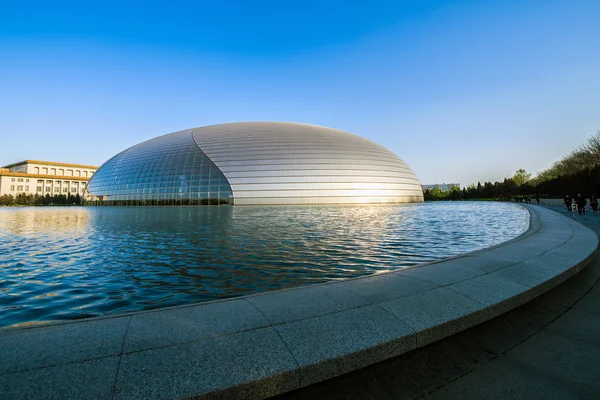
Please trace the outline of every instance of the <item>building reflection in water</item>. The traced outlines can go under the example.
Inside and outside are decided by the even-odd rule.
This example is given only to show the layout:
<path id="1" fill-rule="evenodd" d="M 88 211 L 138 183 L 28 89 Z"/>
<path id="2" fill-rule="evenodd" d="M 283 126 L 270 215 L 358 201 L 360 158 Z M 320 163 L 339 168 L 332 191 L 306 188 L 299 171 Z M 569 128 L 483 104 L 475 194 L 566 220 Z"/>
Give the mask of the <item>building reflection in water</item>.
<path id="1" fill-rule="evenodd" d="M 69 319 L 216 299 L 382 272 L 455 255 L 499 243 L 524 231 L 528 224 L 528 213 L 516 205 L 475 203 L 427 204 L 348 206 L 186 207 L 73 207 L 3 208 L 0 212 L 0 326 L 54 319 Z"/>

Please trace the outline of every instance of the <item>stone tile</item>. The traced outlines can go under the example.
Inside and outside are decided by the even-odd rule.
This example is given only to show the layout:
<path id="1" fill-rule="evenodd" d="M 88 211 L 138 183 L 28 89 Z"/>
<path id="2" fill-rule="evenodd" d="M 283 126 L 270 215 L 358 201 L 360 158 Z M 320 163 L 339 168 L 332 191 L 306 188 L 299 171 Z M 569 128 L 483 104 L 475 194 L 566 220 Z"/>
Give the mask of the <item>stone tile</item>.
<path id="1" fill-rule="evenodd" d="M 600 315 L 597 313 L 589 313 L 580 309 L 574 309 L 570 310 L 548 326 L 546 329 L 558 333 L 590 343 L 600 346 Z"/>
<path id="2" fill-rule="evenodd" d="M 344 290 L 336 284 L 329 284 L 275 292 L 254 296 L 249 296 L 246 299 L 260 310 L 269 320 L 272 324 L 278 324 L 306 318 L 308 318 L 366 305 L 369 302 L 364 298 L 352 292 Z"/>
<path id="3" fill-rule="evenodd" d="M 577 262 L 581 262 L 587 260 L 589 261 L 593 256 L 595 248 L 595 244 L 571 243 L 570 241 L 569 244 L 564 245 L 558 248 L 551 253 L 554 254 L 558 254 L 573 258 Z"/>
<path id="4" fill-rule="evenodd" d="M 462 267 L 471 269 L 487 273 L 495 271 L 509 266 L 514 264 L 513 261 L 486 259 L 485 258 L 470 256 L 471 255 L 463 257 L 453 260 L 446 261 L 449 263 L 456 263 Z"/>
<path id="5" fill-rule="evenodd" d="M 7 374 L 0 375 L 0 398 L 4 400 L 47 399 L 65 400 L 74 399 L 91 399 L 96 400 L 111 399 L 119 361 L 119 356 L 111 357 L 80 362 Z"/>
<path id="6" fill-rule="evenodd" d="M 341 288 L 357 294 L 366 299 L 369 304 L 406 296 L 425 291 L 438 287 L 436 284 L 418 279 L 400 275 L 398 272 L 393 272 L 364 278 L 349 280 L 335 284 Z"/>
<path id="7" fill-rule="evenodd" d="M 600 284 L 598 283 L 596 283 L 594 287 L 590 290 L 590 293 L 597 295 L 600 295 Z"/>
<path id="8" fill-rule="evenodd" d="M 594 314 L 600 314 L 600 294 L 595 294 L 590 292 L 583 298 L 574 306 L 574 310 L 578 310 L 583 311 Z"/>
<path id="9" fill-rule="evenodd" d="M 0 332 L 0 373 L 12 372 L 55 365 L 120 354 L 123 341 L 130 317 L 121 317 L 86 321 L 24 329 L 10 329 Z"/>
<path id="10" fill-rule="evenodd" d="M 354 309 L 275 326 L 277 330 L 300 365 L 303 385 L 325 380 L 406 352 L 416 347 L 414 331 L 396 318 L 377 306 L 367 306 Z"/>
<path id="11" fill-rule="evenodd" d="M 573 272 L 577 272 L 587 266 L 588 262 L 584 262 L 584 257 L 580 254 L 555 250 L 544 255 L 527 261 L 528 264 L 539 266 L 547 270 L 552 271 L 557 274 L 561 274 L 567 270 L 573 269 Z"/>
<path id="12" fill-rule="evenodd" d="M 583 393 L 576 388 L 565 388 L 557 382 L 534 371 L 527 367 L 502 359 L 498 359 L 482 366 L 466 376 L 454 381 L 425 397 L 426 400 L 478 400 L 482 399 L 491 400 L 503 400 L 507 399 L 516 400 L 545 399 L 552 400 L 581 400 Z"/>
<path id="13" fill-rule="evenodd" d="M 143 350 L 232 333 L 268 326 L 270 324 L 259 311 L 245 300 L 233 300 L 186 307 L 182 307 L 137 314 L 132 317 L 125 343 L 124 352 L 131 352 Z"/>
<path id="14" fill-rule="evenodd" d="M 516 307 L 531 299 L 532 297 L 527 286 L 503 278 L 497 275 L 501 270 L 493 273 L 472 279 L 468 281 L 457 283 L 447 287 L 450 289 L 465 296 L 475 300 L 480 303 L 489 307 L 490 316 L 495 316 L 508 310 Z"/>
<path id="15" fill-rule="evenodd" d="M 297 366 L 292 356 L 275 330 L 270 327 L 215 338 L 123 355 L 116 384 L 115 399 L 157 399 L 190 398 L 211 394 L 225 398 L 264 398 L 297 388 L 299 381 Z"/>
<path id="16" fill-rule="evenodd" d="M 547 330 L 542 330 L 530 340 L 524 342 L 506 355 L 508 361 L 528 366 L 531 371 L 543 371 L 543 377 L 538 374 L 537 379 L 546 379 L 554 382 L 563 389 L 577 389 L 581 391 L 581 398 L 596 398 L 600 390 L 600 365 L 598 361 L 600 357 L 600 346 Z"/>
<path id="17" fill-rule="evenodd" d="M 380 303 L 378 305 L 409 325 L 417 334 L 417 345 L 420 346 L 448 336 L 477 324 L 485 320 L 484 307 L 476 301 L 466 297 L 446 288 L 440 288 L 393 300 Z"/>
<path id="18" fill-rule="evenodd" d="M 557 285 L 565 280 L 572 275 L 568 273 L 569 269 L 567 268 L 558 270 L 555 268 L 548 268 L 538 264 L 534 264 L 527 262 L 523 262 L 497 272 L 493 275 L 521 284 L 530 288 L 540 288 L 540 294 Z"/>
<path id="19" fill-rule="evenodd" d="M 410 277 L 434 283 L 441 286 L 469 279 L 483 274 L 484 272 L 474 269 L 464 267 L 460 264 L 462 259 L 454 259 L 448 261 L 410 268 L 397 272 L 402 276 Z"/>
<path id="20" fill-rule="evenodd" d="M 522 262 L 546 253 L 556 248 L 556 244 L 548 244 L 545 246 L 539 243 L 528 241 L 528 243 L 519 243 L 519 242 L 481 252 L 475 253 L 471 256 L 500 261 L 510 261 L 514 263 Z"/>

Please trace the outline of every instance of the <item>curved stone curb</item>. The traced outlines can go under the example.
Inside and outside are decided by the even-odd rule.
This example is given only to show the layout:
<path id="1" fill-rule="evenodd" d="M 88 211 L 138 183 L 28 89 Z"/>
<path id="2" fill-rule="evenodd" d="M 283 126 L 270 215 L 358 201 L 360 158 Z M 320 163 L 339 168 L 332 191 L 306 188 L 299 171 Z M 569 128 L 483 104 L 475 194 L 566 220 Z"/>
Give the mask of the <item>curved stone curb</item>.
<path id="1" fill-rule="evenodd" d="M 518 238 L 494 247 L 443 261 L 387 273 L 337 282 L 284 290 L 231 299 L 44 326 L 0 330 L 0 398 L 106 398 L 125 399 L 210 397 L 215 398 L 247 398 L 268 397 L 331 378 L 407 352 L 491 319 L 532 299 L 559 284 L 582 269 L 597 255 L 598 238 L 591 230 L 552 211 L 540 207 L 528 206 L 531 216 L 530 230 Z"/>

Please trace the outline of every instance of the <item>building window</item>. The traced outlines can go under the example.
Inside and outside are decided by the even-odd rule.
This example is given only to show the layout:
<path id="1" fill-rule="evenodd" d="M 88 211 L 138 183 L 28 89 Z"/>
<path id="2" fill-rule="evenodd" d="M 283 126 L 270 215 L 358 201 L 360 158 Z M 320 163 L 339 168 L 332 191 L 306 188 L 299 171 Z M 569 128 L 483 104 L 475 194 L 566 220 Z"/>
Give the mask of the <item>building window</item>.
<path id="1" fill-rule="evenodd" d="M 10 188 L 11 191 L 14 191 L 15 190 L 15 186 L 13 185 L 11 185 Z"/>
<path id="2" fill-rule="evenodd" d="M 58 171 L 60 176 L 64 176 L 64 169 L 59 169 L 59 171 Z"/>
<path id="3" fill-rule="evenodd" d="M 65 193 L 69 190 L 68 189 L 67 187 L 63 187 L 63 193 Z"/>
<path id="4" fill-rule="evenodd" d="M 42 186 L 37 186 L 37 192 L 42 192 Z"/>
<path id="5" fill-rule="evenodd" d="M 14 182 L 15 180 L 15 178 L 11 178 L 11 181 Z"/>
<path id="6" fill-rule="evenodd" d="M 56 169 L 54 168 L 52 168 L 50 172 L 51 172 L 51 175 L 56 175 Z"/>
<path id="7" fill-rule="evenodd" d="M 45 190 L 47 192 L 51 192 L 51 187 L 46 187 Z"/>
<path id="8" fill-rule="evenodd" d="M 29 182 L 29 179 L 24 180 L 27 182 Z"/>
<path id="9" fill-rule="evenodd" d="M 29 186 L 26 185 L 25 187 L 25 191 L 29 191 Z"/>
<path id="10" fill-rule="evenodd" d="M 75 192 L 78 190 L 74 187 L 71 187 L 71 192 Z"/>
<path id="11" fill-rule="evenodd" d="M 59 187 L 55 187 L 54 190 L 54 192 L 58 193 L 60 190 L 60 188 Z"/>
<path id="12" fill-rule="evenodd" d="M 37 174 L 39 174 L 39 167 L 35 167 L 34 169 L 34 173 Z"/>
<path id="13" fill-rule="evenodd" d="M 23 178 L 19 178 L 18 177 L 17 182 L 23 182 Z"/>
<path id="14" fill-rule="evenodd" d="M 75 172 L 75 176 L 79 176 L 77 177 L 81 176 L 81 171 L 80 170 L 76 170 Z"/>
<path id="15" fill-rule="evenodd" d="M 47 176 L 48 172 L 48 169 L 46 168 L 42 168 L 42 174 L 46 174 Z"/>
<path id="16" fill-rule="evenodd" d="M 24 186 L 21 185 L 17 186 L 17 191 L 19 191 L 19 192 L 23 191 L 23 187 Z"/>

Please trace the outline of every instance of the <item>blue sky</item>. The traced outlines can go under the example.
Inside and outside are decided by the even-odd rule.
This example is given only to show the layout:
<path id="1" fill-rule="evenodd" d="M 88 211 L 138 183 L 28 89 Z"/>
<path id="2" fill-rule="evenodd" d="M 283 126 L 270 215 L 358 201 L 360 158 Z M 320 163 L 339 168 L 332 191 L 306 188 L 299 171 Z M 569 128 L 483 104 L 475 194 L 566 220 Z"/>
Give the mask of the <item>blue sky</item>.
<path id="1" fill-rule="evenodd" d="M 293 121 L 329 126 L 364 136 L 393 150 L 415 170 L 422 183 L 495 181 L 511 175 L 520 167 L 534 173 L 544 169 L 600 129 L 600 1 L 505 0 L 501 1 L 262 1 L 126 2 L 1 1 L 0 19 L 0 164 L 32 159 L 100 165 L 117 152 L 148 138 L 187 128 L 234 121 Z"/>

